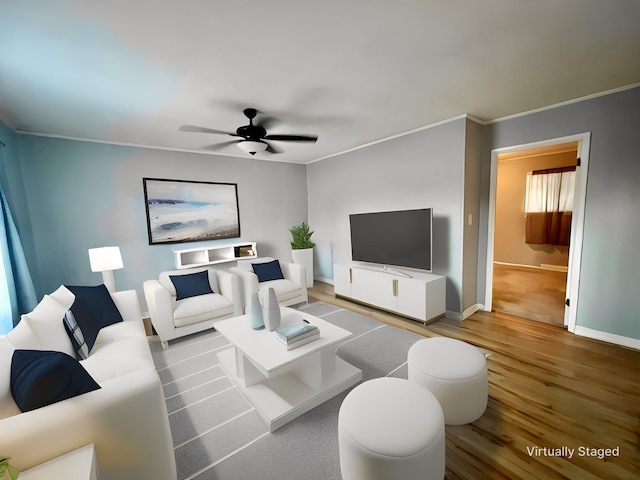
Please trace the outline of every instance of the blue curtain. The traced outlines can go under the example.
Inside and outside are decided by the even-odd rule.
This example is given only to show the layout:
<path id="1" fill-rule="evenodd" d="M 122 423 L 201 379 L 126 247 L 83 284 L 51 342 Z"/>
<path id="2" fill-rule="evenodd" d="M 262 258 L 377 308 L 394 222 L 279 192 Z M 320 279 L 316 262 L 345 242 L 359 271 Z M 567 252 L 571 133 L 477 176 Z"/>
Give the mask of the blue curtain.
<path id="1" fill-rule="evenodd" d="M 0 185 L 0 206 L 1 210 L 0 221 L 0 334 L 4 334 L 13 329 L 20 319 L 21 314 L 32 310 L 37 303 L 37 299 L 32 279 L 29 272 L 23 248 L 5 196 Z"/>

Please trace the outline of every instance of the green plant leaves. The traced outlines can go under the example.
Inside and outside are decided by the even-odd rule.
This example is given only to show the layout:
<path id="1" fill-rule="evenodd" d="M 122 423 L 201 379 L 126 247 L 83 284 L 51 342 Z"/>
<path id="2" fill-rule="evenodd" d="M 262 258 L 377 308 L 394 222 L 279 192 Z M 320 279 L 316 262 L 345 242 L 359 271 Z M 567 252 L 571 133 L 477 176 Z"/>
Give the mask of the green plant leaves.
<path id="1" fill-rule="evenodd" d="M 19 475 L 19 470 L 9 464 L 10 457 L 0 459 L 0 480 L 16 480 Z M 8 473 L 8 478 L 7 476 Z"/>
<path id="2" fill-rule="evenodd" d="M 310 231 L 310 227 L 304 222 L 300 225 L 291 227 L 289 230 L 292 236 L 292 240 L 290 243 L 292 249 L 295 250 L 313 248 L 316 244 L 310 240 L 314 232 Z"/>

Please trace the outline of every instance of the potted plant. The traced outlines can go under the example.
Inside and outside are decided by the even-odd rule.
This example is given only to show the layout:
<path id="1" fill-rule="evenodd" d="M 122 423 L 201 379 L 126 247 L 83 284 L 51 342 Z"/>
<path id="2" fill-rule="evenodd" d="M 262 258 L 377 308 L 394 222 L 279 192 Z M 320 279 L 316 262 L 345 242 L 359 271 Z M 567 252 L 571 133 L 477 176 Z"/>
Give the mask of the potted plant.
<path id="1" fill-rule="evenodd" d="M 6 458 L 0 458 L 0 480 L 16 480 L 19 475 L 19 470 L 9 464 L 10 457 Z"/>
<path id="2" fill-rule="evenodd" d="M 293 262 L 295 263 L 304 265 L 306 269 L 306 275 L 307 287 L 313 287 L 313 250 L 315 243 L 311 241 L 311 237 L 314 233 L 304 221 L 301 225 L 294 226 L 289 229 L 292 236 L 291 244 Z"/>

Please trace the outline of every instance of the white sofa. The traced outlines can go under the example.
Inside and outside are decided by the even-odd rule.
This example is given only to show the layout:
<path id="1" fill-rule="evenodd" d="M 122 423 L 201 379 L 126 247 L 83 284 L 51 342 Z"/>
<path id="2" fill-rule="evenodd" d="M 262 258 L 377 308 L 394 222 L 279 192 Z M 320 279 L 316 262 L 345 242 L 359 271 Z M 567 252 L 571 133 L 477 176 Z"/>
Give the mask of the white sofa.
<path id="1" fill-rule="evenodd" d="M 271 257 L 261 257 L 261 258 L 249 260 L 238 260 L 237 266 L 229 269 L 230 272 L 238 276 L 241 280 L 241 285 L 243 302 L 242 309 L 246 311 L 253 293 L 264 291 L 269 288 L 273 288 L 280 305 L 285 306 L 291 306 L 308 302 L 308 296 L 306 278 L 306 268 L 302 265 L 289 262 L 279 261 L 284 279 L 281 279 L 259 282 L 258 277 L 254 272 L 252 265 L 258 263 L 265 263 L 274 261 L 275 259 Z"/>
<path id="2" fill-rule="evenodd" d="M 216 322 L 242 314 L 242 302 L 240 291 L 239 281 L 236 276 L 222 270 L 211 268 L 190 269 L 161 272 L 158 280 L 149 280 L 144 283 L 144 292 L 153 326 L 166 349 L 170 340 L 212 328 Z M 188 275 L 207 271 L 210 288 L 214 293 L 177 300 L 177 294 L 176 289 L 170 277 L 180 275 Z"/>
<path id="3" fill-rule="evenodd" d="M 162 386 L 155 369 L 141 317 L 137 294 L 134 290 L 114 293 L 112 297 L 124 320 L 101 329 L 88 358 L 79 362 L 102 388 L 75 397 L 22 413 L 14 401 L 10 388 L 9 375 L 13 350 L 18 349 L 63 351 L 75 357 L 71 343 L 65 331 L 57 307 L 61 307 L 63 312 L 70 307 L 65 296 L 59 297 L 60 288 L 50 296 L 47 295 L 36 309 L 22 318 L 19 324 L 5 336 L 0 337 L 0 367 L 3 373 L 0 377 L 0 456 L 11 457 L 11 464 L 22 471 L 91 443 L 95 445 L 98 466 L 101 480 L 132 479 L 175 480 L 177 474 L 171 434 Z"/>

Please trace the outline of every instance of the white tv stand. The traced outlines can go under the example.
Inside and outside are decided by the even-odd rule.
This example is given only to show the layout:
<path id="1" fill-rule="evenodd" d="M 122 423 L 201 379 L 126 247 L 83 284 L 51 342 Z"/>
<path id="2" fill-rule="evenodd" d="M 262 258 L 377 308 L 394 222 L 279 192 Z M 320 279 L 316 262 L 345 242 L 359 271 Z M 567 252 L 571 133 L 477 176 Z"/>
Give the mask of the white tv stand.
<path id="1" fill-rule="evenodd" d="M 341 297 L 389 311 L 396 314 L 421 321 L 425 323 L 435 320 L 445 315 L 446 277 L 415 270 L 358 262 L 350 262 L 342 264 L 334 264 L 334 280 L 335 296 Z"/>

